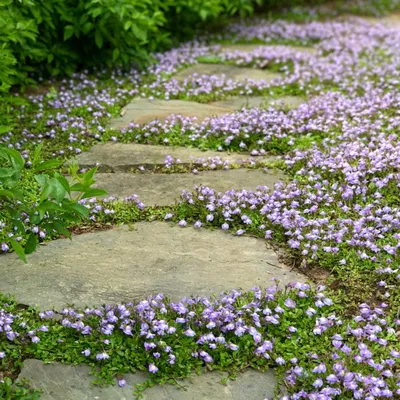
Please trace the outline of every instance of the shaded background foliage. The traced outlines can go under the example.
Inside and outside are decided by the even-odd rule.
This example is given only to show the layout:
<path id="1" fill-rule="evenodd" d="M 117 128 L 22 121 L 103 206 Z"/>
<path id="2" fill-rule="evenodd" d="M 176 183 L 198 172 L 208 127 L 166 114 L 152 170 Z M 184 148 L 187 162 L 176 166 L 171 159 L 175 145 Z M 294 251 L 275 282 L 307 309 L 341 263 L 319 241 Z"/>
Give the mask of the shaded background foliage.
<path id="1" fill-rule="evenodd" d="M 110 64 L 127 64 L 133 61 L 142 66 L 149 61 L 149 53 L 170 47 L 179 40 L 192 38 L 197 29 L 217 22 L 221 24 L 225 18 L 236 15 L 242 17 L 250 15 L 258 8 L 268 8 L 287 6 L 317 4 L 324 0 L 306 1 L 302 0 L 137 0 L 0 0 L 0 91 L 7 91 L 12 85 L 26 85 L 34 83 L 32 76 L 36 73 L 51 75 L 69 75 L 80 68 Z"/>

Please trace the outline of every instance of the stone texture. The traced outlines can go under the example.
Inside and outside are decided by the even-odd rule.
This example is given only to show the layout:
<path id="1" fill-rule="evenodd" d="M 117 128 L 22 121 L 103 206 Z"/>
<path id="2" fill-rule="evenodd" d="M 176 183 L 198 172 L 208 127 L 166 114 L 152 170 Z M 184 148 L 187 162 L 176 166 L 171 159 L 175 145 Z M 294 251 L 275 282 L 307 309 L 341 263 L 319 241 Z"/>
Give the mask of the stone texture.
<path id="1" fill-rule="evenodd" d="M 390 15 L 385 17 L 380 18 L 372 17 L 361 17 L 366 21 L 372 23 L 381 23 L 391 28 L 398 29 L 400 29 L 400 13 L 394 13 Z"/>
<path id="2" fill-rule="evenodd" d="M 80 154 L 76 159 L 82 167 L 87 167 L 99 164 L 99 172 L 126 172 L 133 168 L 137 168 L 138 166 L 151 167 L 155 165 L 165 165 L 165 160 L 167 155 L 180 159 L 183 165 L 188 165 L 200 158 L 217 157 L 234 162 L 249 158 L 249 155 L 243 154 L 229 154 L 225 152 L 205 151 L 196 148 L 192 148 L 165 146 L 157 146 L 145 145 L 130 143 L 132 144 L 112 143 L 111 142 L 104 144 L 99 144 L 93 147 L 87 152 Z"/>
<path id="3" fill-rule="evenodd" d="M 0 292 L 14 294 L 20 303 L 33 306 L 37 305 L 43 310 L 52 308 L 59 309 L 69 304 L 74 304 L 79 307 L 142 299 L 152 294 L 163 293 L 176 301 L 186 296 L 194 295 L 207 296 L 240 287 L 247 290 L 257 285 L 262 286 L 269 285 L 271 277 L 276 277 L 283 283 L 305 280 L 303 276 L 279 264 L 276 253 L 267 248 L 265 240 L 248 237 L 238 237 L 220 230 L 195 229 L 191 227 L 183 228 L 163 222 L 137 223 L 133 228 L 121 227 L 112 230 L 89 233 L 74 236 L 72 240 L 60 239 L 48 243 L 29 256 L 27 266 L 13 254 L 1 256 L 1 269 Z"/>
<path id="4" fill-rule="evenodd" d="M 233 97 L 226 100 L 212 102 L 207 104 L 204 104 L 191 101 L 173 100 L 153 100 L 137 98 L 133 100 L 122 109 L 120 117 L 112 119 L 109 125 L 110 128 L 115 129 L 127 128 L 130 122 L 141 124 L 145 124 L 155 120 L 163 121 L 170 115 L 175 114 L 179 114 L 186 117 L 197 117 L 197 122 L 201 122 L 206 118 L 226 114 L 242 108 L 263 107 L 267 106 L 273 101 L 278 100 L 291 108 L 297 107 L 305 101 L 303 98 L 294 96 L 284 96 L 278 99 L 273 99 L 260 96 L 252 97 Z"/>
<path id="5" fill-rule="evenodd" d="M 290 109 L 298 107 L 306 101 L 303 97 L 297 96 L 284 96 L 277 98 L 271 98 L 259 96 L 255 96 L 253 97 L 234 97 L 224 100 L 209 103 L 210 105 L 223 107 L 232 111 L 239 110 L 243 108 L 256 108 L 254 107 L 266 108 L 270 105 L 275 104 L 278 106 L 282 106 Z"/>
<path id="6" fill-rule="evenodd" d="M 106 387 L 102 388 L 92 385 L 92 378 L 89 374 L 90 368 L 84 365 L 78 366 L 65 365 L 57 363 L 45 364 L 37 360 L 25 360 L 19 379 L 29 379 L 35 387 L 42 389 L 41 400 L 134 400 L 133 390 L 135 384 L 143 382 L 146 378 L 143 373 L 129 374 L 123 376 L 128 384 L 124 387 Z M 169 385 L 157 385 L 145 390 L 143 400 L 258 400 L 262 400 L 273 395 L 276 382 L 272 371 L 260 372 L 253 370 L 248 370 L 238 376 L 235 381 L 228 381 L 227 385 L 222 385 L 220 382 L 224 375 L 218 372 L 208 372 L 200 376 L 196 375 L 180 382 L 187 390 Z"/>
<path id="7" fill-rule="evenodd" d="M 170 205 L 180 198 L 181 193 L 183 189 L 192 190 L 195 185 L 202 185 L 209 186 L 218 191 L 225 191 L 231 189 L 251 189 L 255 190 L 259 185 L 265 185 L 272 189 L 275 183 L 283 179 L 284 175 L 279 172 L 269 171 L 265 173 L 260 170 L 235 169 L 235 170 L 202 171 L 195 175 L 191 173 L 163 174 L 100 173 L 96 175 L 97 187 L 107 190 L 108 195 L 115 196 L 122 198 L 136 193 L 145 205 Z"/>
<path id="8" fill-rule="evenodd" d="M 271 47 L 271 45 L 255 44 L 222 44 L 221 47 L 222 52 L 239 51 L 247 52 L 251 52 L 261 47 Z M 315 54 L 316 50 L 316 49 L 312 48 L 312 47 L 296 46 L 289 46 L 288 44 L 287 48 L 292 50 L 295 51 L 312 54 Z"/>
<path id="9" fill-rule="evenodd" d="M 190 77 L 194 74 L 198 74 L 199 76 L 206 75 L 216 75 L 218 76 L 225 75 L 226 79 L 230 79 L 242 81 L 249 79 L 257 81 L 263 81 L 269 82 L 282 76 L 281 74 L 265 70 L 250 68 L 239 67 L 231 65 L 219 64 L 212 64 L 198 63 L 200 64 L 193 65 L 179 72 L 171 78 L 180 81 L 184 81 L 185 79 Z"/>
<path id="10" fill-rule="evenodd" d="M 166 117 L 172 114 L 179 114 L 186 117 L 196 117 L 198 122 L 204 121 L 205 117 L 222 115 L 230 112 L 231 108 L 225 108 L 217 104 L 203 104 L 192 101 L 174 100 L 162 100 L 158 99 L 152 100 L 140 98 L 135 98 L 121 110 L 121 116 L 112 120 L 109 126 L 114 129 L 120 129 L 125 128 L 132 122 L 139 124 L 145 124 L 154 120 L 164 121 Z"/>

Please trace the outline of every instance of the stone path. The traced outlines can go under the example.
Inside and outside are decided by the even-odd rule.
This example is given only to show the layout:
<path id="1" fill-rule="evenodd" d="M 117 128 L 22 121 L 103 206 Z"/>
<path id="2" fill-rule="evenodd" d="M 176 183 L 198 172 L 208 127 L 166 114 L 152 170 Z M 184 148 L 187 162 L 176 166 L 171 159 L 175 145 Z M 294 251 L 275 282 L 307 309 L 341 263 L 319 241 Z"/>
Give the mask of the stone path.
<path id="1" fill-rule="evenodd" d="M 112 120 L 109 126 L 113 129 L 120 129 L 127 128 L 131 122 L 142 125 L 150 122 L 156 119 L 163 122 L 169 115 L 178 114 L 187 117 L 195 117 L 197 122 L 201 122 L 208 117 L 223 115 L 243 108 L 264 107 L 264 108 L 277 101 L 283 106 L 289 108 L 296 108 L 306 100 L 302 98 L 294 96 L 286 96 L 276 99 L 258 96 L 252 97 L 232 97 L 226 100 L 216 101 L 205 104 L 192 101 L 174 100 L 164 100 L 156 99 L 152 100 L 141 98 L 135 98 L 121 110 L 121 116 Z"/>
<path id="2" fill-rule="evenodd" d="M 177 73 L 173 78 L 180 82 L 188 80 L 195 74 L 196 77 L 200 77 L 203 75 L 225 76 L 225 78 L 234 80 L 243 81 L 250 79 L 256 81 L 264 81 L 269 82 L 277 78 L 281 77 L 281 74 L 265 70 L 261 70 L 253 68 L 237 67 L 237 66 L 221 64 L 210 64 L 200 63 L 191 66 Z"/>
<path id="3" fill-rule="evenodd" d="M 126 172 L 141 166 L 151 170 L 154 166 L 165 166 L 166 157 L 171 156 L 180 160 L 180 164 L 185 166 L 194 165 L 202 165 L 204 161 L 200 161 L 199 159 L 207 160 L 209 158 L 219 157 L 224 160 L 239 164 L 249 159 L 249 154 L 242 154 L 199 150 L 195 148 L 191 148 L 167 146 L 153 146 L 137 144 L 106 143 L 97 145 L 92 148 L 87 152 L 81 154 L 76 158 L 82 168 L 92 167 L 98 164 L 99 172 Z M 272 161 L 275 157 L 269 157 Z"/>
<path id="4" fill-rule="evenodd" d="M 191 295 L 207 296 L 236 288 L 250 289 L 256 286 L 270 285 L 272 277 L 278 277 L 283 284 L 294 281 L 305 280 L 303 276 L 279 263 L 276 253 L 267 248 L 264 241 L 249 237 L 238 237 L 220 230 L 210 231 L 205 229 L 183 228 L 163 222 L 137 223 L 131 230 L 126 226 L 110 230 L 74 236 L 73 240 L 62 239 L 48 243 L 30 256 L 27 265 L 22 264 L 13 253 L 2 258 L 2 278 L 0 282 L 0 292 L 7 293 L 11 288 L 16 297 L 21 303 L 32 306 L 37 305 L 43 310 L 55 308 L 60 309 L 67 304 L 74 304 L 79 307 L 84 307 L 88 304 L 98 306 L 105 303 L 114 304 L 124 301 L 140 300 L 152 294 L 163 293 L 176 301 Z"/>
<path id="5" fill-rule="evenodd" d="M 164 222 L 136 223 L 131 229 L 127 226 L 75 236 L 72 241 L 61 239 L 42 246 L 28 258 L 28 265 L 23 265 L 13 253 L 1 258 L 2 278 L 0 282 L 0 291 L 13 294 L 23 304 L 58 310 L 69 304 L 82 307 L 136 300 L 161 292 L 175 300 L 192 295 L 208 296 L 236 288 L 250 289 L 256 286 L 267 286 L 275 276 L 283 284 L 295 281 L 306 281 L 305 277 L 280 263 L 276 253 L 261 239 L 234 236 L 221 230 L 182 228 Z M 165 165 L 166 156 L 172 156 L 184 165 L 193 165 L 198 158 L 220 157 L 231 162 L 243 162 L 249 155 L 207 151 L 196 149 L 116 143 L 95 145 L 91 150 L 78 156 L 81 167 L 99 166 L 98 185 L 108 190 L 110 195 L 126 197 L 137 193 L 144 203 L 150 205 L 168 205 L 176 201 L 183 189 L 192 190 L 194 185 L 206 184 L 220 191 L 231 189 L 254 189 L 259 185 L 271 186 L 285 176 L 280 172 L 240 169 L 201 172 L 197 174 L 133 174 L 128 172 L 141 166 L 149 169 Z M 26 360 L 19 378 L 30 378 L 34 386 L 43 389 L 42 400 L 133 399 L 133 385 L 145 379 L 141 374 L 127 375 L 128 385 L 124 388 L 111 387 L 105 388 L 92 387 L 87 366 L 70 366 L 57 364 L 45 365 L 35 360 Z M 209 400 L 243 399 L 260 400 L 272 395 L 276 382 L 272 371 L 265 373 L 248 371 L 226 386 L 218 384 L 222 376 L 215 372 L 194 377 L 182 383 L 188 385 L 188 392 L 169 386 L 156 386 L 146 391 L 144 398 L 150 400 Z M 200 121 L 207 117 L 228 113 L 243 107 L 266 107 L 273 100 L 263 97 L 234 98 L 203 104 L 188 101 L 135 99 L 122 110 L 121 117 L 111 121 L 110 126 L 115 129 L 126 128 L 129 123 L 144 124 L 155 119 L 162 121 L 170 114 L 179 114 L 196 118 Z M 224 65 L 198 64 L 180 72 L 172 78 L 182 81 L 196 74 L 224 75 L 228 79 L 238 80 L 249 79 L 270 81 L 281 75 L 268 71 Z M 305 99 L 287 96 L 281 99 L 284 107 L 298 107 Z M 237 49 L 251 50 L 249 46 L 223 46 L 222 51 Z"/>
<path id="6" fill-rule="evenodd" d="M 80 366 L 76 367 L 54 363 L 45 365 L 41 362 L 36 360 L 26 360 L 20 378 L 30 379 L 34 382 L 40 382 L 44 392 L 40 400 L 125 400 L 132 399 L 133 388 L 135 384 L 143 382 L 146 378 L 142 373 L 124 375 L 127 384 L 124 388 L 114 387 L 97 388 L 91 385 L 92 379 L 89 375 L 90 368 L 86 366 Z M 247 370 L 234 381 L 228 381 L 227 386 L 219 383 L 225 375 L 218 372 L 206 373 L 200 376 L 194 376 L 180 382 L 187 387 L 186 391 L 174 386 L 168 385 L 156 386 L 145 390 L 143 400 L 243 400 L 261 400 L 273 395 L 276 382 L 272 372 L 263 373 L 252 370 Z"/>
<path id="7" fill-rule="evenodd" d="M 122 198 L 129 196 L 133 193 L 137 194 L 143 203 L 148 206 L 155 205 L 170 205 L 179 199 L 183 189 L 191 189 L 196 185 L 202 185 L 211 187 L 218 191 L 224 192 L 230 189 L 243 189 L 254 190 L 261 184 L 267 186 L 272 189 L 277 182 L 284 179 L 284 175 L 278 171 L 269 171 L 240 169 L 238 170 L 232 170 L 204 171 L 197 174 L 184 173 L 180 174 L 155 174 L 109 173 L 100 173 L 96 175 L 96 186 L 106 190 L 109 196 L 114 196 Z"/>

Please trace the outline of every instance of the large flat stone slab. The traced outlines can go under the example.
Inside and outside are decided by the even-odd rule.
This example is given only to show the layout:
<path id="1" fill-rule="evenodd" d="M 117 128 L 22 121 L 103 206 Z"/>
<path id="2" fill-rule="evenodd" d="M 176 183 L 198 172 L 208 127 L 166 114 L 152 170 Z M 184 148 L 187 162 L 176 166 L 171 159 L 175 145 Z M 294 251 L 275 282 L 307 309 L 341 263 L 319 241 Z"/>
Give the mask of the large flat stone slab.
<path id="1" fill-rule="evenodd" d="M 208 103 L 212 105 L 223 107 L 232 111 L 239 110 L 243 108 L 267 108 L 271 105 L 275 105 L 282 106 L 289 109 L 297 108 L 307 100 L 302 97 L 298 96 L 284 96 L 277 98 L 273 98 L 258 96 L 252 97 L 232 97 L 224 100 Z"/>
<path id="2" fill-rule="evenodd" d="M 383 17 L 379 18 L 375 17 L 370 17 L 366 16 L 360 17 L 364 20 L 370 23 L 379 24 L 383 24 L 390 28 L 396 29 L 400 29 L 400 13 L 393 13 L 393 14 Z"/>
<path id="3" fill-rule="evenodd" d="M 233 44 L 221 44 L 221 50 L 223 53 L 235 51 L 246 52 L 251 52 L 261 48 L 270 48 L 273 52 L 273 46 L 268 44 L 264 45 L 260 44 L 242 44 L 237 43 Z M 286 48 L 295 52 L 298 52 L 310 54 L 316 54 L 316 49 L 312 47 L 299 46 L 295 46 L 287 45 Z M 279 47 L 283 47 L 285 45 L 279 45 Z"/>
<path id="4" fill-rule="evenodd" d="M 163 222 L 137 223 L 132 231 L 127 226 L 105 231 L 95 232 L 74 236 L 72 240 L 60 239 L 48 243 L 29 256 L 27 266 L 17 259 L 16 254 L 8 254 L 0 257 L 1 273 L 0 292 L 14 294 L 20 303 L 33 306 L 38 305 L 42 310 L 51 308 L 60 309 L 67 304 L 74 304 L 79 307 L 96 306 L 106 303 L 114 304 L 122 301 L 126 302 L 145 298 L 149 295 L 163 293 L 176 301 L 186 296 L 197 295 L 206 296 L 237 288 L 250 289 L 257 285 L 261 286 L 270 285 L 272 277 L 277 277 L 283 283 L 305 280 L 303 276 L 279 264 L 276 253 L 268 248 L 264 240 L 243 236 L 239 237 L 219 230 L 197 229 L 190 227 L 183 228 Z"/>
<path id="5" fill-rule="evenodd" d="M 128 384 L 124 387 L 100 387 L 92 385 L 92 378 L 89 374 L 90 368 L 84 365 L 76 366 L 65 365 L 57 363 L 45 364 L 37 360 L 25 360 L 19 379 L 29 379 L 35 387 L 42 389 L 41 400 L 135 400 L 133 393 L 135 384 L 142 383 L 146 379 L 144 373 L 128 374 L 123 377 Z M 262 400 L 273 395 L 276 382 L 272 371 L 260 372 L 253 370 L 248 370 L 238 376 L 235 381 L 228 381 L 227 385 L 222 385 L 220 382 L 224 375 L 218 372 L 208 372 L 200 376 L 196 375 L 180 382 L 186 386 L 187 390 L 169 385 L 155 385 L 144 392 L 143 400 Z"/>
<path id="6" fill-rule="evenodd" d="M 224 160 L 234 162 L 249 158 L 249 155 L 231 154 L 224 152 L 204 151 L 194 148 L 144 145 L 132 143 L 128 144 L 116 143 L 111 143 L 100 144 L 93 147 L 87 152 L 81 153 L 77 158 L 78 163 L 83 167 L 89 167 L 98 164 L 100 172 L 125 172 L 137 167 L 142 166 L 148 168 L 165 165 L 166 156 L 170 156 L 180 160 L 183 165 L 196 164 L 202 164 L 195 161 L 201 158 L 206 159 L 216 157 L 220 157 Z"/>
<path id="7" fill-rule="evenodd" d="M 252 97 L 233 97 L 226 100 L 212 102 L 204 104 L 191 101 L 175 100 L 162 100 L 158 99 L 152 100 L 141 98 L 134 99 L 122 109 L 120 117 L 111 120 L 109 127 L 113 129 L 126 129 L 131 122 L 141 125 L 148 123 L 155 120 L 163 121 L 169 116 L 174 114 L 186 117 L 195 117 L 198 124 L 208 117 L 220 116 L 243 108 L 266 107 L 275 99 L 259 96 Z M 290 108 L 296 108 L 305 101 L 303 98 L 294 96 L 284 96 L 277 99 Z"/>
<path id="8" fill-rule="evenodd" d="M 97 186 L 107 190 L 108 195 L 120 197 L 120 198 L 137 194 L 141 200 L 146 205 L 168 205 L 172 204 L 180 198 L 181 193 L 184 189 L 192 191 L 195 185 L 202 185 L 211 187 L 218 191 L 226 191 L 230 189 L 242 189 L 255 190 L 259 185 L 263 185 L 273 188 L 275 183 L 285 178 L 281 172 L 270 171 L 266 172 L 259 170 L 236 169 L 234 170 L 228 170 L 206 171 L 200 172 L 196 175 L 188 173 L 170 174 L 142 174 L 120 173 L 100 173 L 96 175 Z"/>
<path id="9" fill-rule="evenodd" d="M 114 129 L 120 129 L 128 127 L 129 123 L 133 122 L 137 124 L 145 124 L 155 120 L 164 121 L 169 115 L 178 114 L 187 117 L 196 117 L 196 122 L 201 122 L 207 117 L 222 115 L 230 112 L 231 108 L 225 108 L 217 104 L 203 104 L 192 101 L 174 100 L 165 100 L 157 99 L 151 100 L 143 98 L 135 98 L 121 110 L 121 116 L 112 120 L 109 126 Z"/>
<path id="10" fill-rule="evenodd" d="M 191 77 L 195 74 L 198 76 L 207 75 L 211 75 L 220 76 L 225 75 L 225 79 L 231 79 L 241 81 L 249 80 L 260 81 L 264 81 L 269 82 L 282 76 L 281 74 L 272 72 L 267 70 L 263 70 L 251 68 L 237 67 L 232 65 L 218 64 L 210 64 L 200 63 L 191 66 L 179 72 L 171 78 L 182 81 Z"/>

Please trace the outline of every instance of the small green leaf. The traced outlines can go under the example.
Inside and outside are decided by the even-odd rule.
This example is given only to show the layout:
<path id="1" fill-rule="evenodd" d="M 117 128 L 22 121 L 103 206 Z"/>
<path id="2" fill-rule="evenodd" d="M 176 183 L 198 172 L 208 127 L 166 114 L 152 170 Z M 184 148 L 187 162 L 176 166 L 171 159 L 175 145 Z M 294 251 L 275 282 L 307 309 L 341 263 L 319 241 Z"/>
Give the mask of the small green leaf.
<path id="1" fill-rule="evenodd" d="M 44 188 L 48 182 L 48 176 L 43 174 L 39 174 L 34 176 L 35 180 L 39 183 L 40 187 Z"/>
<path id="2" fill-rule="evenodd" d="M 12 128 L 8 126 L 0 126 L 0 134 L 6 133 L 12 130 Z"/>
<path id="3" fill-rule="evenodd" d="M 5 197 L 14 198 L 14 195 L 10 190 L 0 189 L 0 197 Z"/>
<path id="4" fill-rule="evenodd" d="M 89 216 L 89 210 L 85 207 L 83 205 L 76 203 L 72 203 L 67 207 L 73 210 L 77 213 L 86 218 L 90 217 Z"/>
<path id="5" fill-rule="evenodd" d="M 37 236 L 33 233 L 32 232 L 29 236 L 27 241 L 25 245 L 25 254 L 30 254 L 34 252 L 37 246 L 38 242 Z"/>
<path id="6" fill-rule="evenodd" d="M 65 41 L 72 37 L 72 36 L 74 32 L 74 27 L 71 25 L 66 25 L 64 29 L 64 41 Z"/>
<path id="7" fill-rule="evenodd" d="M 113 61 L 116 61 L 118 58 L 120 54 L 120 50 L 117 48 L 116 47 L 113 51 L 113 54 L 112 55 Z"/>
<path id="8" fill-rule="evenodd" d="M 34 171 L 36 172 L 53 169 L 58 168 L 62 165 L 63 165 L 64 161 L 60 160 L 48 160 L 41 163 L 35 167 Z"/>
<path id="9" fill-rule="evenodd" d="M 95 42 L 98 48 L 102 48 L 103 46 L 103 37 L 100 31 L 98 30 L 100 29 L 96 29 L 95 34 Z"/>
<path id="10" fill-rule="evenodd" d="M 95 197 L 107 195 L 107 191 L 106 191 L 102 189 L 90 189 L 86 191 L 85 191 L 81 197 L 79 198 L 83 199 L 93 197 Z"/>
<path id="11" fill-rule="evenodd" d="M 27 262 L 24 250 L 22 246 L 15 240 L 14 239 L 10 239 L 10 242 L 13 249 L 19 258 L 25 263 L 27 263 Z"/>
<path id="12" fill-rule="evenodd" d="M 65 177 L 61 175 L 57 175 L 56 178 L 62 185 L 68 194 L 69 192 L 70 194 L 70 185 L 68 181 Z"/>
<path id="13" fill-rule="evenodd" d="M 144 30 L 140 28 L 136 25 L 132 25 L 131 29 L 134 35 L 139 39 L 143 41 L 146 41 L 147 39 L 147 32 Z"/>

